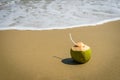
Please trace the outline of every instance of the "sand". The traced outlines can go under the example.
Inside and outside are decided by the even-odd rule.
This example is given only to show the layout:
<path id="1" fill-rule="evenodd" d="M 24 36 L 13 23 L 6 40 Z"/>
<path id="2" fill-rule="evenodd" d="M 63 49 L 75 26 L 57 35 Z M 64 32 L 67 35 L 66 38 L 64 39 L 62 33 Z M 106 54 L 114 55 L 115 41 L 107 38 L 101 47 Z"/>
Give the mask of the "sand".
<path id="1" fill-rule="evenodd" d="M 12 30 L 0 31 L 0 80 L 120 80 L 120 21 L 115 21 L 113 22 L 112 22 L 96 26 L 88 27 L 84 27 L 68 29 L 60 30 L 54 30 L 34 31 L 24 31 Z M 73 45 L 69 37 L 68 33 L 71 33 L 75 41 L 82 41 L 86 44 L 90 46 L 92 50 L 92 57 L 89 62 L 88 62 L 84 64 L 78 64 L 72 61 L 70 54 L 70 49 Z"/>

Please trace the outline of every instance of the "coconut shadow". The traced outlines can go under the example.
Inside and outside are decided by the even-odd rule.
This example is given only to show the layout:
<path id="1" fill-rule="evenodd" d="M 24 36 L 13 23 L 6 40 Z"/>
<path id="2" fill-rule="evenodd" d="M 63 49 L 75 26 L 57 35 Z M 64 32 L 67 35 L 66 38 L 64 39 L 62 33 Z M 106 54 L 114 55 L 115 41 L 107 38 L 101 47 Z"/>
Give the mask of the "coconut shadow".
<path id="1" fill-rule="evenodd" d="M 75 61 L 71 58 L 67 58 L 63 59 L 63 58 L 56 56 L 52 56 L 55 58 L 61 60 L 62 63 L 70 65 L 79 65 L 83 63 L 79 63 Z"/>
<path id="2" fill-rule="evenodd" d="M 61 62 L 65 64 L 72 65 L 80 65 L 82 64 L 75 61 L 71 58 L 64 58 L 66 59 L 62 59 Z"/>

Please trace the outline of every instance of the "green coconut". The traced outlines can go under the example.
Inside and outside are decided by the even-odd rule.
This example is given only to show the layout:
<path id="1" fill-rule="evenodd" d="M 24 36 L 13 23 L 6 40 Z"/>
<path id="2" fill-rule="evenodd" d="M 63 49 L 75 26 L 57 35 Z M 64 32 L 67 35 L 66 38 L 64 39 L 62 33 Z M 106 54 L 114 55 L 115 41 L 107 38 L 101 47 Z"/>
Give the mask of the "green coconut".
<path id="1" fill-rule="evenodd" d="M 91 57 L 91 49 L 90 48 L 85 50 L 82 50 L 76 49 L 80 47 L 77 46 L 77 48 L 76 47 L 75 45 L 73 49 L 73 46 L 70 51 L 70 52 L 72 59 L 80 63 L 85 63 L 89 61 Z"/>
<path id="2" fill-rule="evenodd" d="M 91 57 L 91 51 L 90 47 L 86 45 L 82 42 L 79 42 L 75 43 L 72 38 L 71 35 L 70 33 L 70 35 L 71 40 L 74 44 L 74 45 L 70 50 L 71 58 L 75 61 L 79 63 L 85 63 L 89 61 Z"/>

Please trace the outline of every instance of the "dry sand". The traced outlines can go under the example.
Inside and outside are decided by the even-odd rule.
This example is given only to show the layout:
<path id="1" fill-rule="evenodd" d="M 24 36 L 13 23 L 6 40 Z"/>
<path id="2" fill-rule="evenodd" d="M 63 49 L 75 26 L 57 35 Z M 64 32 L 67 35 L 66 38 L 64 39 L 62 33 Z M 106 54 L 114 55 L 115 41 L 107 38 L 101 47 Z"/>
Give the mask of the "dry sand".
<path id="1" fill-rule="evenodd" d="M 120 21 L 114 21 L 116 22 L 112 22 L 101 25 L 90 27 L 75 28 L 71 29 L 59 30 L 55 30 L 35 31 L 22 31 L 12 30 L 0 31 L 0 80 L 120 80 Z M 72 35 L 75 41 L 82 41 L 86 44 L 90 46 L 92 49 L 92 57 L 89 62 L 88 62 L 84 64 L 79 64 L 72 62 L 71 58 L 70 57 L 70 49 L 73 45 L 68 36 L 69 33 L 72 33 Z"/>

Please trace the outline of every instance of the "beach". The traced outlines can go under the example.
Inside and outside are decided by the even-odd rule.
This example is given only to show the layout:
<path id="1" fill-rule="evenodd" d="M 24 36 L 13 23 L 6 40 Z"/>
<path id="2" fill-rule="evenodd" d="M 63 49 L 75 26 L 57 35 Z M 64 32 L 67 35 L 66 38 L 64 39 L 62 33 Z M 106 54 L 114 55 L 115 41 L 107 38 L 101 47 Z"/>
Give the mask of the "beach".
<path id="1" fill-rule="evenodd" d="M 120 80 L 120 76 L 119 78 L 120 72 L 120 35 L 119 37 L 120 31 L 120 21 L 115 21 L 111 22 L 95 26 L 74 28 L 55 30 L 43 30 L 33 31 L 28 30 L 24 31 L 20 30 L 1 30 L 0 33 L 0 80 L 114 80 Z M 70 55 L 70 50 L 71 48 L 74 44 L 70 41 L 69 34 L 70 33 L 71 33 L 73 38 L 76 42 L 81 41 L 90 46 L 92 50 L 92 55 L 91 60 L 84 64 L 78 64 L 73 62 Z"/>

